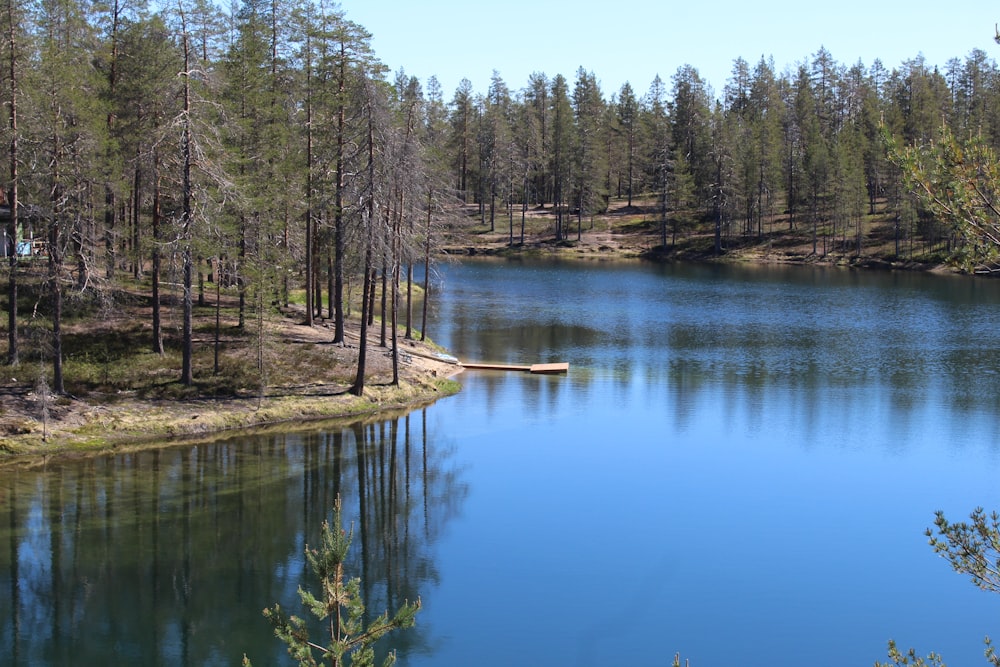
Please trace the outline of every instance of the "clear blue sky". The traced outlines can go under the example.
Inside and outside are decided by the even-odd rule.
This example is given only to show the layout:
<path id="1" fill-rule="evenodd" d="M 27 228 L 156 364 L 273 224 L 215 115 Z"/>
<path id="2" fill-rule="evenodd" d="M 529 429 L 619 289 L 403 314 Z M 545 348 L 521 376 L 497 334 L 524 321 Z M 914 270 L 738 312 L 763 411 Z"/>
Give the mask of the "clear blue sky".
<path id="1" fill-rule="evenodd" d="M 950 57 L 964 58 L 974 48 L 983 49 L 993 59 L 1000 59 L 1000 47 L 993 40 L 996 22 L 1000 22 L 1000 2 L 981 0 L 956 0 L 933 2 L 926 0 L 835 0 L 817 3 L 806 0 L 687 0 L 599 2 L 586 0 L 340 0 L 348 18 L 366 27 L 373 35 L 372 45 L 377 56 L 394 72 L 401 68 L 425 83 L 434 74 L 441 83 L 445 100 L 449 102 L 460 80 L 468 77 L 477 93 L 486 93 L 493 70 L 497 70 L 512 91 L 524 88 L 531 73 L 562 74 L 572 83 L 579 66 L 595 74 L 607 99 L 627 80 L 641 96 L 658 73 L 668 86 L 679 66 L 690 63 L 720 95 L 732 70 L 733 61 L 741 56 L 753 66 L 762 57 L 772 57 L 779 73 L 809 58 L 823 45 L 840 64 L 852 65 L 860 59 L 867 67 L 878 57 L 889 70 L 922 53 L 929 65 L 943 68 Z"/>

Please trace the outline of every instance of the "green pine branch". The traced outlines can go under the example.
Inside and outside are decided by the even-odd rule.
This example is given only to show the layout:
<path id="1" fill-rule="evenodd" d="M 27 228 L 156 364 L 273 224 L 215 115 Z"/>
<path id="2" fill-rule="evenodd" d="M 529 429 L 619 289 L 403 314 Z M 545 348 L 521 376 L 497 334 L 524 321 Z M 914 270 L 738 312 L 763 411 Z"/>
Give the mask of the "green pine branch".
<path id="1" fill-rule="evenodd" d="M 263 610 L 264 616 L 271 624 L 277 637 L 288 646 L 288 652 L 300 667 L 317 667 L 321 665 L 363 667 L 373 667 L 375 660 L 374 646 L 377 641 L 394 630 L 412 627 L 421 605 L 420 599 L 412 603 L 406 602 L 390 617 L 388 610 L 366 626 L 364 622 L 365 605 L 362 598 L 359 578 L 345 579 L 344 564 L 353 539 L 353 528 L 343 529 L 341 501 L 338 497 L 334 504 L 333 528 L 326 520 L 322 526 L 319 548 L 306 548 L 306 558 L 311 571 L 319 581 L 321 591 L 318 595 L 299 587 L 299 595 L 304 607 L 328 628 L 329 642 L 324 646 L 311 639 L 307 622 L 298 616 L 286 614 L 279 604 Z M 382 663 L 383 667 L 390 667 L 396 660 L 395 652 L 391 652 Z M 243 667 L 251 667 L 251 661 L 244 656 Z"/>
<path id="2" fill-rule="evenodd" d="M 969 575 L 975 585 L 983 590 L 1000 593 L 1000 513 L 994 511 L 988 515 L 981 507 L 971 513 L 969 522 L 949 522 L 941 511 L 936 512 L 935 522 L 936 530 L 928 528 L 926 532 L 931 546 L 937 554 L 948 561 L 956 572 Z M 889 641 L 889 663 L 876 663 L 876 667 L 899 667 L 906 664 L 915 667 L 946 667 L 941 657 L 933 652 L 926 658 L 916 655 L 914 649 L 904 652 L 900 651 L 894 642 Z M 988 662 L 995 667 L 1000 667 L 1000 659 L 995 650 L 990 637 L 986 637 L 984 654 Z"/>
<path id="3" fill-rule="evenodd" d="M 958 242 L 955 258 L 956 263 L 967 270 L 987 269 L 993 271 L 1000 261 L 1000 159 L 993 148 L 979 134 L 960 141 L 947 125 L 942 125 L 935 140 L 927 144 L 903 147 L 882 127 L 890 160 L 900 169 L 907 189 L 916 196 L 923 209 L 945 224 Z"/>

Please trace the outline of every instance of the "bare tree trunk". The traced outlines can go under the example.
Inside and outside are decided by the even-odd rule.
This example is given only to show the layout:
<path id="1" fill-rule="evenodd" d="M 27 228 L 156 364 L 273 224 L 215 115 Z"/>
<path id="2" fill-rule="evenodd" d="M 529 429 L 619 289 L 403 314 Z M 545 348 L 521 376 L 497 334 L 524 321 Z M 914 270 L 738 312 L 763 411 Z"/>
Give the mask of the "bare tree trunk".
<path id="1" fill-rule="evenodd" d="M 320 279 L 320 265 L 319 260 L 320 256 L 321 246 L 316 238 L 315 229 L 314 224 L 314 233 L 313 256 L 312 266 L 313 276 L 313 291 L 314 295 L 313 299 L 314 317 L 318 318 L 322 318 L 322 285 Z"/>
<path id="2" fill-rule="evenodd" d="M 362 307 L 357 366 L 355 380 L 349 392 L 359 397 L 363 394 L 365 383 L 366 363 L 368 344 L 368 318 L 370 314 L 371 302 L 369 297 L 375 291 L 374 274 L 371 270 L 372 258 L 372 233 L 369 228 L 365 253 L 362 296 Z"/>
<path id="3" fill-rule="evenodd" d="M 327 253 L 327 286 L 328 298 L 327 311 L 328 319 L 336 319 L 338 309 L 335 303 L 335 295 L 337 291 L 337 282 L 335 266 L 335 260 L 332 254 Z M 343 343 L 343 338 L 338 342 L 335 332 L 334 343 Z M 341 276 L 340 289 L 342 293 L 343 287 L 342 278 Z"/>
<path id="4" fill-rule="evenodd" d="M 205 273 L 203 270 L 203 263 L 210 265 L 211 263 L 211 259 L 205 259 L 204 257 L 198 256 L 194 263 L 197 268 L 197 284 L 198 290 L 197 304 L 200 308 L 206 306 L 205 285 Z"/>
<path id="5" fill-rule="evenodd" d="M 215 285 L 215 316 L 214 339 L 214 348 L 213 371 L 216 376 L 220 373 L 221 329 L 221 280 L 216 278 Z"/>
<path id="6" fill-rule="evenodd" d="M 387 347 L 387 322 L 388 318 L 387 307 L 388 287 L 389 261 L 387 255 L 388 251 L 386 248 L 383 252 L 381 275 L 381 285 L 382 289 L 381 298 L 381 314 L 380 347 Z"/>
<path id="7" fill-rule="evenodd" d="M 192 157 L 191 153 L 190 86 L 190 66 L 189 39 L 182 9 L 181 13 L 183 36 L 184 70 L 184 87 L 183 106 L 184 116 L 182 146 L 183 159 L 182 210 L 183 303 L 182 348 L 182 364 L 181 383 L 188 386 L 193 384 L 193 316 L 192 283 L 193 263 L 191 243 L 191 234 L 193 186 L 191 176 Z"/>
<path id="8" fill-rule="evenodd" d="M 374 225 L 376 212 L 374 197 L 375 157 L 375 127 L 371 108 L 369 106 L 368 127 L 368 164 L 367 169 L 370 189 L 366 205 L 366 214 L 365 247 L 362 288 L 362 305 L 356 378 L 349 392 L 360 397 L 364 391 L 368 343 L 368 328 L 374 306 L 374 297 L 376 273 L 373 268 Z"/>
<path id="9" fill-rule="evenodd" d="M 132 225 L 131 229 L 132 233 L 131 251 L 131 255 L 133 259 L 132 272 L 133 278 L 137 280 L 142 274 L 140 219 L 141 203 L 141 189 L 142 185 L 141 172 L 140 168 L 137 166 L 134 171 L 132 202 L 132 211 L 131 215 Z"/>
<path id="10" fill-rule="evenodd" d="M 334 330 L 334 343 L 344 343 L 344 318 L 343 303 L 345 238 L 346 232 L 343 211 L 343 199 L 345 183 L 344 168 L 346 109 L 345 93 L 346 87 L 346 42 L 342 39 L 340 46 L 338 93 L 338 106 L 336 147 L 336 174 L 334 224 L 334 243 L 333 282 L 330 298 L 333 306 Z"/>
<path id="11" fill-rule="evenodd" d="M 246 237 L 247 231 L 247 224 L 245 216 L 241 216 L 240 225 L 240 234 L 239 249 L 236 276 L 238 295 L 238 326 L 241 331 L 246 329 L 246 283 L 244 275 L 246 271 L 247 243 Z"/>
<path id="12" fill-rule="evenodd" d="M 424 293 L 422 307 L 421 337 L 421 341 L 426 340 L 427 330 L 428 305 L 430 294 L 429 288 L 431 240 L 431 230 L 433 193 L 433 189 L 428 189 L 428 195 L 426 225 L 424 255 L 424 260 L 425 272 L 423 286 Z"/>
<path id="13" fill-rule="evenodd" d="M 154 185 L 152 207 L 152 264 L 151 268 L 152 298 L 152 352 L 162 355 L 164 351 L 162 336 L 161 323 L 160 279 L 161 267 L 160 234 L 161 211 L 160 206 L 159 158 L 158 153 L 154 148 L 153 159 L 153 179 Z"/>
<path id="14" fill-rule="evenodd" d="M 192 286 L 193 262 L 191 248 L 187 245 L 183 251 L 183 296 L 182 309 L 183 313 L 182 334 L 182 367 L 181 380 L 182 384 L 189 386 L 193 384 L 193 309 Z"/>
<path id="15" fill-rule="evenodd" d="M 116 267 L 116 255 L 115 232 L 117 207 L 116 196 L 112 183 L 111 166 L 114 158 L 111 137 L 115 124 L 116 118 L 113 110 L 109 110 L 106 120 L 106 127 L 108 134 L 108 141 L 105 151 L 105 179 L 104 188 L 105 194 L 104 229 L 106 260 L 106 276 L 109 280 L 113 278 Z M 114 0 L 110 6 L 111 18 L 111 57 L 108 83 L 109 87 L 109 98 L 113 100 L 116 95 L 118 59 L 118 31 L 122 8 L 119 0 Z"/>
<path id="16" fill-rule="evenodd" d="M 9 111 L 9 127 L 11 134 L 9 155 L 10 159 L 10 175 L 11 181 L 9 201 L 10 207 L 10 218 L 7 230 L 9 245 L 7 249 L 9 266 L 8 283 L 8 365 L 15 366 L 19 364 L 19 345 L 17 312 L 18 294 L 17 274 L 18 270 L 17 239 L 19 201 L 18 196 L 18 148 L 17 103 L 18 94 L 17 45 L 15 34 L 14 0 L 7 1 L 8 24 L 9 78 L 10 88 Z"/>
<path id="17" fill-rule="evenodd" d="M 406 329 L 404 337 L 407 340 L 412 340 L 412 288 L 414 276 L 413 271 L 413 264 L 411 260 L 407 265 L 407 274 L 405 323 Z"/>
<path id="18" fill-rule="evenodd" d="M 398 221 L 393 232 L 392 244 L 393 248 L 391 263 L 392 267 L 391 284 L 391 332 L 392 386 L 399 386 L 398 324 L 397 326 L 399 284 L 401 271 L 399 242 L 400 234 L 400 225 Z"/>
<path id="19" fill-rule="evenodd" d="M 61 258 L 59 226 L 60 222 L 58 218 L 51 223 L 49 241 L 49 274 L 52 302 L 52 352 L 53 374 L 52 391 L 60 395 L 65 394 L 63 372 L 61 322 L 63 304 L 61 284 Z"/>
<path id="20" fill-rule="evenodd" d="M 370 326 L 374 324 L 375 300 L 375 294 L 376 290 L 374 288 L 377 282 L 377 269 L 373 268 L 370 268 L 370 279 L 372 288 L 369 292 L 369 305 L 367 323 Z"/>
<path id="21" fill-rule="evenodd" d="M 61 331 L 62 297 L 60 278 L 60 242 L 59 227 L 62 223 L 63 209 L 63 197 L 61 169 L 63 165 L 62 158 L 62 139 L 56 118 L 53 127 L 50 168 L 51 172 L 50 194 L 51 216 L 48 232 L 48 267 L 49 289 L 52 301 L 52 354 L 53 374 L 52 391 L 57 394 L 65 394 L 62 369 L 62 348 Z"/>
<path id="22" fill-rule="evenodd" d="M 282 244 L 283 255 L 287 258 L 289 254 L 290 223 L 289 214 L 289 208 L 286 202 L 284 209 L 283 223 Z M 281 305 L 286 308 L 289 306 L 290 298 L 289 294 L 290 290 L 288 274 L 288 270 L 282 271 L 281 290 Z"/>
<path id="23" fill-rule="evenodd" d="M 312 326 L 314 322 L 314 306 L 313 299 L 314 265 L 315 225 L 313 203 L 313 126 L 311 37 L 309 31 L 306 31 L 306 134 L 306 208 L 305 215 L 306 295 L 306 326 Z"/>

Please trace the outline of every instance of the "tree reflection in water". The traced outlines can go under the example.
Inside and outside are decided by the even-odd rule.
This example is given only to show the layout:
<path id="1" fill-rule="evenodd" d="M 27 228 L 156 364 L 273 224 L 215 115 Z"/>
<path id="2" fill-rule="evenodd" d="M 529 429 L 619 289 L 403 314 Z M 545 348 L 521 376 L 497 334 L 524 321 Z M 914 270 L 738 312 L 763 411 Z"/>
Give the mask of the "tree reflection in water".
<path id="1" fill-rule="evenodd" d="M 173 665 L 233 665 L 247 652 L 258 665 L 287 662 L 284 645 L 274 638 L 260 610 L 276 601 L 292 609 L 298 605 L 297 587 L 307 584 L 303 552 L 307 543 L 314 543 L 338 493 L 344 500 L 344 519 L 355 524 L 356 537 L 348 572 L 362 578 L 367 606 L 376 613 L 407 599 L 428 598 L 438 581 L 433 547 L 444 526 L 460 509 L 468 490 L 452 463 L 450 451 L 429 439 L 424 411 L 384 421 L 332 427 L 308 433 L 242 437 L 216 443 L 158 449 L 0 472 L 0 512 L 8 515 L 0 527 L 0 665 L 105 665 L 110 662 Z M 434 642 L 419 625 L 391 639 L 400 654 L 425 650 Z"/>

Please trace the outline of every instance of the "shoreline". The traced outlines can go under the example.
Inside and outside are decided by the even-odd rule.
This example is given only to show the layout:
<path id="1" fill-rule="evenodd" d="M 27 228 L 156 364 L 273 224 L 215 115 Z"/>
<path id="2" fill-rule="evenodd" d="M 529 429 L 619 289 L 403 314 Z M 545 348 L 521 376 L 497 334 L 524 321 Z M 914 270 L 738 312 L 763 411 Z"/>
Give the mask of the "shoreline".
<path id="1" fill-rule="evenodd" d="M 0 385 L 0 393 L 17 400 L 5 400 L 0 415 L 0 466 L 41 464 L 56 458 L 75 458 L 152 447 L 203 442 L 273 429 L 296 430 L 315 428 L 323 423 L 382 418 L 396 412 L 409 412 L 461 391 L 460 384 L 454 378 L 464 367 L 437 359 L 433 345 L 401 338 L 399 344 L 408 361 L 400 364 L 400 384 L 395 387 L 376 377 L 385 373 L 384 349 L 372 346 L 369 357 L 384 368 L 372 370 L 362 398 L 349 394 L 345 383 L 267 387 L 267 395 L 151 401 L 127 395 L 56 398 L 48 424 L 37 416 L 44 411 L 29 386 Z M 764 252 L 758 247 L 735 248 L 720 255 L 698 249 L 691 243 L 668 249 L 651 246 L 648 235 L 612 234 L 600 230 L 584 233 L 579 241 L 534 240 L 512 246 L 504 233 L 465 235 L 441 247 L 442 257 L 544 257 L 586 260 L 820 266 L 861 270 L 959 273 L 946 265 L 915 262 L 893 262 L 877 256 L 852 257 L 829 254 L 821 256 L 792 251 Z M 302 324 L 286 324 L 285 338 L 298 339 L 304 336 L 318 341 L 329 333 L 322 323 L 309 330 Z"/>
<path id="2" fill-rule="evenodd" d="M 441 253 L 448 258 L 477 257 L 506 258 L 527 257 L 542 257 L 608 261 L 643 261 L 665 263 L 818 266 L 876 271 L 905 271 L 965 275 L 970 275 L 944 263 L 913 260 L 895 260 L 876 255 L 857 256 L 829 253 L 825 255 L 791 251 L 777 252 L 754 246 L 730 248 L 717 255 L 713 252 L 686 246 L 666 249 L 625 244 L 614 246 L 596 242 L 585 234 L 583 239 L 557 242 L 552 240 L 533 240 L 520 244 L 510 245 L 504 240 L 473 245 L 452 243 L 442 248 Z"/>
<path id="3" fill-rule="evenodd" d="M 215 419 L 191 419 L 192 426 L 186 428 L 181 417 L 171 423 L 166 420 L 152 426 L 153 432 L 111 431 L 96 440 L 71 433 L 55 432 L 50 441 L 26 445 L 27 451 L 0 454 L 0 469 L 30 469 L 58 461 L 67 461 L 112 454 L 120 454 L 152 449 L 210 443 L 234 437 L 265 435 L 272 432 L 291 433 L 311 431 L 326 426 L 339 426 L 357 421 L 378 421 L 421 409 L 458 392 L 461 386 L 451 380 L 424 394 L 411 395 L 403 385 L 395 392 L 383 392 L 387 397 L 396 392 L 407 399 L 398 403 L 371 403 L 370 407 L 356 411 L 344 410 L 338 403 L 325 408 L 316 406 L 303 397 L 293 397 L 283 404 L 301 412 L 295 417 L 267 418 L 271 405 L 258 409 L 249 405 L 215 413 Z M 234 414 L 261 414 L 261 419 L 247 419 L 236 425 L 224 424 Z M 204 401 L 183 401 L 183 406 L 193 410 Z M 233 403 L 256 403 L 256 399 L 229 399 Z M 124 410 L 143 411 L 144 406 L 133 404 Z"/>
<path id="4" fill-rule="evenodd" d="M 151 400 L 128 394 L 53 397 L 46 408 L 31 387 L 9 383 L 0 387 L 3 403 L 0 415 L 0 468 L 39 466 L 52 461 L 219 440 L 243 433 L 250 434 L 279 429 L 286 431 L 309 430 L 327 423 L 374 419 L 415 410 L 458 392 L 462 386 L 454 378 L 463 371 L 463 366 L 434 358 L 437 350 L 431 344 L 400 338 L 399 385 L 392 385 L 386 380 L 388 359 L 383 348 L 373 347 L 369 352 L 369 375 L 362 398 L 349 394 L 349 382 L 321 382 L 291 386 L 269 386 L 264 395 Z M 329 333 L 322 325 L 309 329 L 299 323 L 285 326 L 295 337 L 329 337 Z M 347 344 L 335 350 L 338 355 L 353 348 Z"/>
<path id="5" fill-rule="evenodd" d="M 726 234 L 720 239 L 721 253 L 716 253 L 716 231 L 712 223 L 698 223 L 684 218 L 678 230 L 673 219 L 667 228 L 659 221 L 657 208 L 648 201 L 628 205 L 617 199 L 610 202 L 607 211 L 580 219 L 572 215 L 563 221 L 561 240 L 555 238 L 556 217 L 554 208 L 536 207 L 510 215 L 498 215 L 490 225 L 475 205 L 465 205 L 464 218 L 442 229 L 440 253 L 446 256 L 549 256 L 588 259 L 630 259 L 659 262 L 775 264 L 966 274 L 947 263 L 948 257 L 941 247 L 918 241 L 896 239 L 892 221 L 880 214 L 868 216 L 861 246 L 856 245 L 857 238 L 830 234 L 827 224 L 819 228 L 800 224 L 793 228 L 789 220 L 779 216 L 751 236 Z"/>

